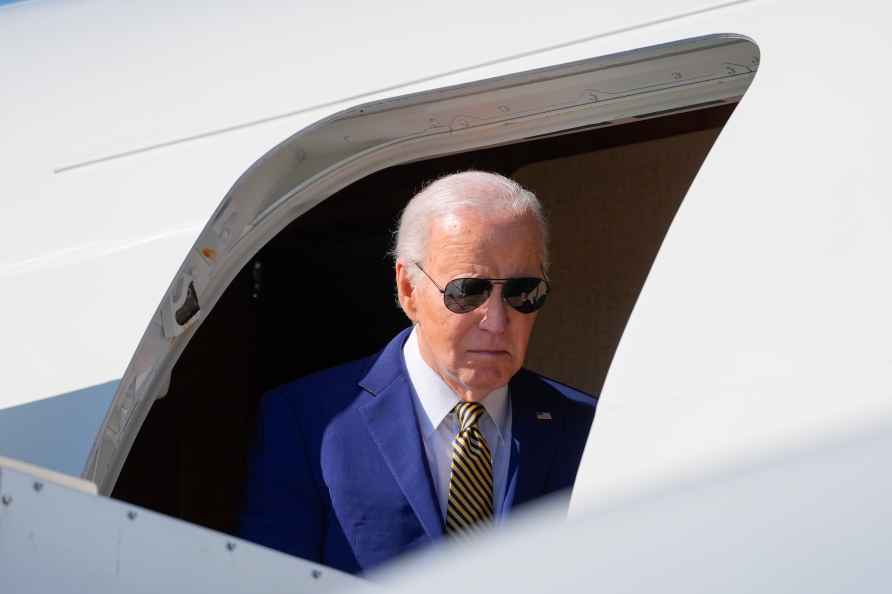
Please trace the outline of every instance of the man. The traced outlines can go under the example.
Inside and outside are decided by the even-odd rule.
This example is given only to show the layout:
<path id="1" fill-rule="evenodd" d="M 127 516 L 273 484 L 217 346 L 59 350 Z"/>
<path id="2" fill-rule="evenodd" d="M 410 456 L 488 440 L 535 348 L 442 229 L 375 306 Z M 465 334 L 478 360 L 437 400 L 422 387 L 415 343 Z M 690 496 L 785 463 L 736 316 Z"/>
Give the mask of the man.
<path id="1" fill-rule="evenodd" d="M 468 534 L 499 520 L 523 503 L 572 486 L 596 407 L 594 398 L 522 368 L 531 331 L 548 292 L 547 228 L 537 198 L 511 180 L 495 174 L 471 171 L 440 178 L 413 198 L 402 214 L 394 250 L 397 299 L 413 326 L 399 334 L 378 354 L 306 377 L 271 391 L 263 400 L 259 440 L 252 459 L 241 533 L 247 539 L 355 574 L 446 536 Z"/>

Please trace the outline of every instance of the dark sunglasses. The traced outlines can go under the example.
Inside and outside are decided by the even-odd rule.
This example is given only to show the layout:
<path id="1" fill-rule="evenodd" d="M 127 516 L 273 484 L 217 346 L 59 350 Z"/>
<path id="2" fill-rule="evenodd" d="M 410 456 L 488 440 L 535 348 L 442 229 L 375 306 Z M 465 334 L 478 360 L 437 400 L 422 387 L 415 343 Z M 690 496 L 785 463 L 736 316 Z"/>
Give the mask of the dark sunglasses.
<path id="1" fill-rule="evenodd" d="M 501 295 L 506 304 L 521 313 L 528 314 L 536 311 L 544 305 L 550 286 L 546 279 L 533 277 L 503 278 L 480 278 L 470 277 L 453 279 L 446 284 L 445 288 L 441 288 L 417 262 L 415 264 L 443 295 L 446 308 L 457 314 L 468 313 L 486 302 L 493 290 L 493 286 L 497 284 L 502 285 Z"/>

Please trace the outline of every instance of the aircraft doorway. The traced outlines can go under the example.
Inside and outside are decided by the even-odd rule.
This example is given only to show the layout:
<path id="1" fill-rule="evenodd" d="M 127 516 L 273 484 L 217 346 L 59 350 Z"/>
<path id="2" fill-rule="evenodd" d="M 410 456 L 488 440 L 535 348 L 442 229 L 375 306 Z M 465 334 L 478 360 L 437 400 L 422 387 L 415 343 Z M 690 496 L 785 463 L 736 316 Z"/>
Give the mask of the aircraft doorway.
<path id="1" fill-rule="evenodd" d="M 174 368 L 167 397 L 155 402 L 128 457 L 111 496 L 224 532 L 234 533 L 245 476 L 247 452 L 254 434 L 258 401 L 265 390 L 311 372 L 373 353 L 408 322 L 394 301 L 392 262 L 387 255 L 395 223 L 403 205 L 425 182 L 441 175 L 471 168 L 494 171 L 513 177 L 537 194 L 550 217 L 553 291 L 531 341 L 527 367 L 591 393 L 599 391 L 629 315 L 676 210 L 735 104 L 726 103 L 629 123 L 451 155 L 387 168 L 353 183 L 290 223 L 246 264 L 205 319 Z"/>

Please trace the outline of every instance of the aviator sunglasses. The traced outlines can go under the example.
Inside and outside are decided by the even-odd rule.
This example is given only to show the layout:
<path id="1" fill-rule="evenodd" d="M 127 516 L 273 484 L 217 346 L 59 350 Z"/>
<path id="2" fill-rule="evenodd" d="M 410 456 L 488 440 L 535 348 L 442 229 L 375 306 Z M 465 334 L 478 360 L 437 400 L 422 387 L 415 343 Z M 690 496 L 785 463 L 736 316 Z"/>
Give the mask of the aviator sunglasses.
<path id="1" fill-rule="evenodd" d="M 491 294 L 496 283 L 502 285 L 501 295 L 506 304 L 521 313 L 528 314 L 536 311 L 544 305 L 550 287 L 548 281 L 542 278 L 530 277 L 506 278 L 482 278 L 470 277 L 453 279 L 443 288 L 416 262 L 415 264 L 442 294 L 446 308 L 457 314 L 468 313 L 485 303 Z"/>

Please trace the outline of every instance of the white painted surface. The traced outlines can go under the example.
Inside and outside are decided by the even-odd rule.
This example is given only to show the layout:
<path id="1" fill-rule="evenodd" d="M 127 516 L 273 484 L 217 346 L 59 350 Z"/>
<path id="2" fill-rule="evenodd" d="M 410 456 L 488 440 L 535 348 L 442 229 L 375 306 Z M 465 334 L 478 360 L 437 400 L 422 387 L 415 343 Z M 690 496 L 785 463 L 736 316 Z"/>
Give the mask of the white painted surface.
<path id="1" fill-rule="evenodd" d="M 462 591 L 473 593 L 506 592 L 525 594 L 548 592 L 580 592 L 702 594 L 802 593 L 825 594 L 851 592 L 883 594 L 890 591 L 890 553 L 892 478 L 887 464 L 892 452 L 892 423 L 879 423 L 867 430 L 767 460 L 750 460 L 693 481 L 681 481 L 614 504 L 592 508 L 565 523 L 545 506 L 472 546 L 459 545 L 394 567 L 375 579 L 394 594 L 453 594 L 460 579 Z"/>
<path id="2" fill-rule="evenodd" d="M 759 73 L 713 148 L 672 225 L 625 332 L 606 383 L 584 460 L 574 505 L 584 506 L 623 498 L 661 483 L 730 464 L 737 459 L 780 451 L 861 427 L 878 419 L 892 419 L 892 277 L 888 260 L 892 249 L 892 204 L 886 180 L 885 140 L 892 132 L 887 106 L 891 85 L 875 75 L 875 59 L 892 56 L 892 43 L 877 27 L 890 16 L 885 5 L 858 2 L 841 14 L 838 3 L 765 2 L 695 19 L 684 31 L 731 28 L 754 36 L 763 54 Z M 791 34 L 806 25 L 809 35 Z"/>
<path id="3" fill-rule="evenodd" d="M 4 470 L 13 471 L 26 475 L 32 479 L 32 488 L 36 491 L 40 491 L 44 482 L 51 482 L 63 487 L 84 493 L 94 495 L 98 494 L 97 486 L 92 482 L 73 476 L 53 471 L 18 460 L 0 456 L 0 473 Z M 10 506 L 12 501 L 12 495 L 6 493 L 6 499 L 0 500 L 0 505 Z"/>
<path id="4" fill-rule="evenodd" d="M 3 465 L 0 469 L 0 569 L 4 592 L 43 594 L 49 592 L 89 593 L 226 592 L 300 592 L 311 594 L 339 591 L 359 593 L 375 591 L 369 582 L 237 539 L 110 499 L 83 492 L 22 470 Z"/>

